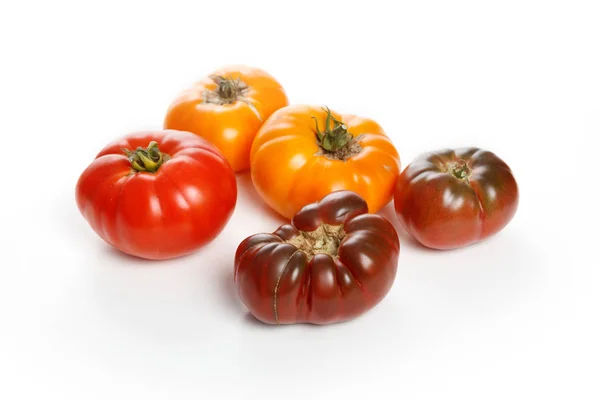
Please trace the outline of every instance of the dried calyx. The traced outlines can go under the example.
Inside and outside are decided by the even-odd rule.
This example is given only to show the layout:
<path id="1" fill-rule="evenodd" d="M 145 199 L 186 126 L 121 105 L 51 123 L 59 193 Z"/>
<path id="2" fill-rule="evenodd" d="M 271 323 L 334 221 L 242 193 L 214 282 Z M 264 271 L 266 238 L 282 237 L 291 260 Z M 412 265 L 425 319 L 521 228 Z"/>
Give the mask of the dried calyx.
<path id="1" fill-rule="evenodd" d="M 300 234 L 286 242 L 306 253 L 310 260 L 312 258 L 317 254 L 327 254 L 333 257 L 337 257 L 340 244 L 346 233 L 343 228 L 343 225 L 335 225 L 321 224 L 316 230 L 308 232 L 304 231 L 300 231 Z"/>
<path id="2" fill-rule="evenodd" d="M 312 117 L 315 121 L 316 125 L 316 138 L 320 149 L 317 155 L 321 155 L 331 159 L 335 159 L 344 161 L 353 156 L 361 152 L 362 148 L 359 142 L 362 136 L 355 137 L 349 132 L 345 124 L 334 117 L 329 109 L 326 106 L 324 109 L 327 113 L 324 130 L 320 130 L 318 122 L 316 118 Z"/>
<path id="3" fill-rule="evenodd" d="M 260 121 L 262 119 L 260 114 L 253 103 L 245 97 L 249 89 L 248 85 L 239 78 L 235 79 L 225 76 L 213 75 L 209 78 L 218 86 L 213 90 L 206 89 L 203 93 L 203 102 L 205 103 L 222 105 L 233 104 L 238 101 L 241 101 L 247 104 Z"/>
<path id="4" fill-rule="evenodd" d="M 139 147 L 133 151 L 124 148 L 123 151 L 128 158 L 133 169 L 138 172 L 149 172 L 153 173 L 157 171 L 162 164 L 170 158 L 168 154 L 160 152 L 157 142 L 151 141 L 146 149 Z"/>
<path id="5" fill-rule="evenodd" d="M 466 161 L 461 159 L 462 160 L 448 164 L 447 172 L 453 175 L 457 179 L 463 180 L 468 182 L 471 175 L 471 170 Z"/>

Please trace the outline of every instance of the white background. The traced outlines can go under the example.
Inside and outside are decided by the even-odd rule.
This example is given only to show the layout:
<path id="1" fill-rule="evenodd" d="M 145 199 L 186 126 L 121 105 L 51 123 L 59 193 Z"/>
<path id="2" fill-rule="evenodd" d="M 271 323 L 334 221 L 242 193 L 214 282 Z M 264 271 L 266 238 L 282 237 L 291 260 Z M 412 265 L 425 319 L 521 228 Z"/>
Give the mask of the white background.
<path id="1" fill-rule="evenodd" d="M 115 1 L 3 1 L 0 6 L 0 126 L 2 175 L 0 189 L 0 398 L 5 399 L 443 399 L 598 398 L 600 285 L 597 145 L 600 132 L 600 7 L 598 1 L 306 1 L 194 1 L 187 2 Z M 481 244 L 450 252 L 429 252 L 412 243 L 398 225 L 390 205 L 382 213 L 400 229 L 402 248 L 397 279 L 390 294 L 371 312 L 352 322 L 324 327 L 305 326 L 273 327 L 254 322 L 238 301 L 232 284 L 233 254 L 239 242 L 252 233 L 274 230 L 281 222 L 261 204 L 247 175 L 239 175 L 239 203 L 226 229 L 213 243 L 189 257 L 164 263 L 148 263 L 118 254 L 96 236 L 77 211 L 74 199 L 75 180 L 108 141 L 135 130 L 160 128 L 167 106 L 180 91 L 215 68 L 231 63 L 244 63 L 266 69 L 283 84 L 292 102 L 326 105 L 338 111 L 372 117 L 383 126 L 399 150 L 404 168 L 418 153 L 448 146 L 474 145 L 494 151 L 512 167 L 521 189 L 521 203 L 513 222 L 497 236 Z"/>

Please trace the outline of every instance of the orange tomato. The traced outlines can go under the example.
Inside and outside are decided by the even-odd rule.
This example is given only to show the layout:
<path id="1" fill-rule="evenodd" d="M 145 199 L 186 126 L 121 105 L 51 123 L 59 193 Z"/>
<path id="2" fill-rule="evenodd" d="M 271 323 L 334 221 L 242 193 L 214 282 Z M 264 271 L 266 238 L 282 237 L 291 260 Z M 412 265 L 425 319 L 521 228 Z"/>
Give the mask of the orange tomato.
<path id="1" fill-rule="evenodd" d="M 233 65 L 218 70 L 207 76 L 179 95 L 169 107 L 164 123 L 164 128 L 192 132 L 213 143 L 225 157 L 236 172 L 249 168 L 249 155 L 253 139 L 264 121 L 276 110 L 288 104 L 287 96 L 283 88 L 271 75 L 257 68 L 237 65 Z"/>
<path id="2" fill-rule="evenodd" d="M 333 191 L 348 190 L 355 192 L 365 199 L 370 213 L 377 212 L 392 199 L 396 180 L 400 170 L 400 159 L 396 149 L 379 124 L 372 120 L 352 115 L 340 115 L 326 108 L 304 105 L 286 106 L 275 112 L 260 129 L 253 143 L 251 151 L 251 175 L 255 188 L 266 203 L 284 217 L 290 218 L 304 206 L 317 201 Z"/>

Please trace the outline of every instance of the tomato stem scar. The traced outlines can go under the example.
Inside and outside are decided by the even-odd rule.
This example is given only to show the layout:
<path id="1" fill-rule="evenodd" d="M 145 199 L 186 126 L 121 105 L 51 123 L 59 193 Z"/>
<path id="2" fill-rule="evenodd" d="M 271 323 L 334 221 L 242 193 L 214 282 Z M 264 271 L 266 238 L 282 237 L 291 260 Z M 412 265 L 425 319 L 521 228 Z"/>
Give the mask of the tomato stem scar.
<path id="1" fill-rule="evenodd" d="M 338 250 L 342 240 L 346 235 L 342 225 L 335 225 L 321 224 L 316 230 L 307 232 L 308 231 L 300 231 L 300 234 L 288 241 L 287 242 L 307 254 L 310 259 L 317 254 L 327 254 L 333 257 L 338 257 Z"/>
<path id="2" fill-rule="evenodd" d="M 244 82 L 239 77 L 235 79 L 229 76 L 211 75 L 209 78 L 218 86 L 213 90 L 205 90 L 203 94 L 203 100 L 205 103 L 223 105 L 233 104 L 238 101 L 241 101 L 247 104 L 251 110 L 261 122 L 262 119 L 260 114 L 253 103 L 245 97 L 249 89 L 248 85 Z"/>
<path id="3" fill-rule="evenodd" d="M 464 180 L 468 182 L 472 172 L 466 161 L 461 159 L 457 162 L 451 163 L 448 165 L 447 172 L 451 173 L 456 179 Z"/>

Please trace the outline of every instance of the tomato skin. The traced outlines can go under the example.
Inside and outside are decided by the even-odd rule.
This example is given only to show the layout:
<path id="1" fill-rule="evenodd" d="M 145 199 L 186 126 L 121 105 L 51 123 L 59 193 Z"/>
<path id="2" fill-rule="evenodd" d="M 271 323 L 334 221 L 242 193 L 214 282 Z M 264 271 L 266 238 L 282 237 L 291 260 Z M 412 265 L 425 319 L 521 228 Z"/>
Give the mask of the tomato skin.
<path id="1" fill-rule="evenodd" d="M 273 77 L 263 70 L 253 67 L 238 65 L 232 65 L 218 69 L 208 76 L 204 77 L 189 88 L 178 95 L 169 107 L 164 122 L 164 128 L 187 131 L 197 134 L 215 145 L 226 158 L 235 172 L 242 171 L 249 168 L 249 154 L 253 139 L 261 126 L 274 111 L 288 104 L 288 98 L 283 88 Z M 205 91 L 215 90 L 218 86 L 210 76 L 220 76 L 229 77 L 234 80 L 238 79 L 248 86 L 247 93 L 243 96 L 245 101 L 238 100 L 230 104 L 219 104 L 207 103 L 205 97 Z"/>
<path id="2" fill-rule="evenodd" d="M 268 324 L 283 324 L 306 323 L 321 325 L 345 321 L 355 318 L 371 309 L 385 297 L 395 280 L 400 247 L 399 239 L 391 223 L 379 215 L 369 214 L 366 202 L 358 195 L 349 191 L 337 191 L 324 197 L 321 201 L 307 205 L 295 215 L 290 224 L 281 225 L 273 234 L 262 233 L 250 236 L 241 243 L 236 251 L 234 279 L 240 299 L 257 319 Z M 343 226 L 345 235 L 341 240 L 336 255 L 317 253 L 312 257 L 291 242 L 303 232 L 313 232 L 324 223 L 330 226 Z"/>
<path id="3" fill-rule="evenodd" d="M 79 210 L 91 227 L 104 241 L 127 254 L 141 258 L 155 260 L 168 259 L 189 254 L 214 239 L 221 231 L 233 213 L 237 198 L 237 187 L 234 173 L 228 163 L 215 147 L 203 139 L 188 132 L 165 130 L 132 133 L 107 145 L 81 175 L 76 186 L 76 200 Z M 122 149 L 133 151 L 139 147 L 146 147 L 152 141 L 156 141 L 161 152 L 168 154 L 171 158 L 162 164 L 156 172 L 136 172 Z"/>
<path id="4" fill-rule="evenodd" d="M 348 190 L 357 193 L 367 202 L 370 212 L 375 213 L 392 200 L 396 181 L 400 168 L 400 158 L 396 149 L 379 124 L 372 120 L 352 115 L 341 115 L 332 111 L 333 116 L 343 122 L 352 136 L 356 139 L 363 149 L 358 153 L 345 160 L 333 159 L 318 154 L 321 150 L 316 139 L 316 126 L 325 127 L 327 112 L 321 107 L 305 105 L 291 105 L 276 111 L 260 129 L 254 141 L 251 152 L 251 177 L 257 192 L 268 205 L 284 217 L 289 219 L 305 205 L 317 201 L 329 193 L 340 190 Z"/>
<path id="5" fill-rule="evenodd" d="M 441 250 L 458 248 L 481 241 L 499 232 L 511 221 L 517 210 L 519 199 L 518 185 L 509 166 L 492 152 L 476 148 L 461 148 L 456 150 L 446 149 L 420 155 L 403 171 L 398 180 L 394 200 L 396 212 L 403 227 L 419 242 L 427 247 Z M 456 178 L 451 171 L 454 167 L 460 169 L 460 165 L 466 165 L 470 176 L 466 179 Z"/>

